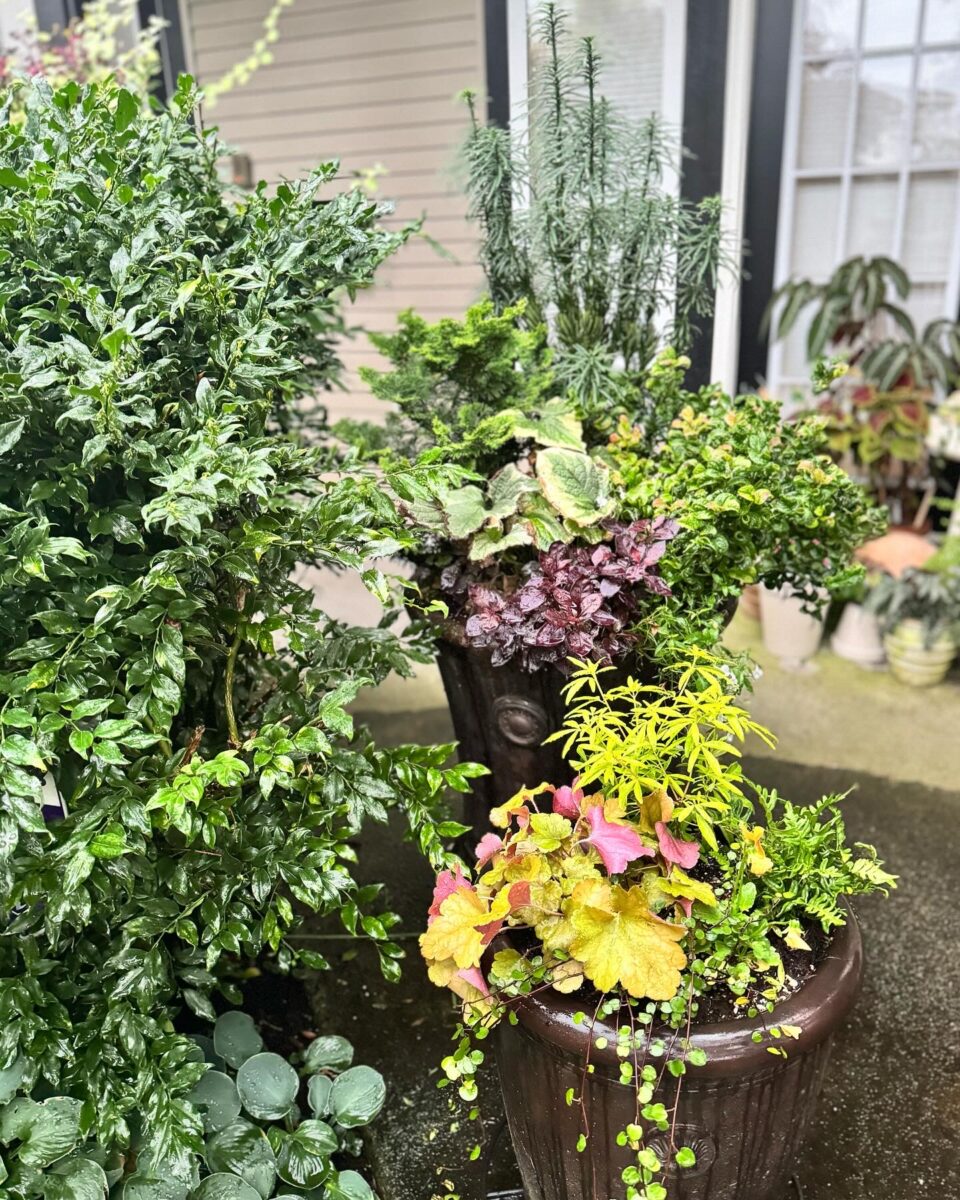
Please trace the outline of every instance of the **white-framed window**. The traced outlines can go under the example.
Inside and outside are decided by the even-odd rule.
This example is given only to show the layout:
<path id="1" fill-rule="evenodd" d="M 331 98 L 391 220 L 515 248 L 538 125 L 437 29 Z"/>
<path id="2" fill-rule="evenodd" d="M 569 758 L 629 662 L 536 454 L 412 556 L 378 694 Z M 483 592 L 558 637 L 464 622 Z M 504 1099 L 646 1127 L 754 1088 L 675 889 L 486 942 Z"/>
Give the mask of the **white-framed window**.
<path id="1" fill-rule="evenodd" d="M 839 263 L 854 255 L 888 255 L 903 265 L 914 284 L 906 307 L 919 326 L 938 316 L 956 317 L 960 300 L 960 0 L 797 0 L 791 53 L 777 245 L 775 285 L 800 276 L 824 282 Z M 789 337 L 771 346 L 767 387 L 785 401 L 810 382 L 805 349 L 807 327 L 800 321 Z"/>

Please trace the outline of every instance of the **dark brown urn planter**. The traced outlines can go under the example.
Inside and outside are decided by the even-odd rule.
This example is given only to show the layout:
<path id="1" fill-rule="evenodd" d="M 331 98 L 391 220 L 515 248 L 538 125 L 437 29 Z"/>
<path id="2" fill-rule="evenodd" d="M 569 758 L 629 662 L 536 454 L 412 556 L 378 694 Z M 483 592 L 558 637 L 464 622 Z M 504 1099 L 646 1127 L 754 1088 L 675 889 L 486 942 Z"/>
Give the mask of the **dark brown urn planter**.
<path id="1" fill-rule="evenodd" d="M 762 1021 L 748 1019 L 693 1026 L 691 1041 L 708 1055 L 704 1067 L 687 1066 L 680 1094 L 676 1142 L 693 1148 L 697 1161 L 691 1169 L 674 1165 L 668 1134 L 657 1134 L 647 1143 L 669 1167 L 660 1178 L 671 1200 L 783 1200 L 795 1160 L 813 1117 L 834 1034 L 850 1012 L 859 992 L 864 964 L 860 934 L 852 912 L 846 925 L 838 930 L 819 968 L 795 995 L 782 1002 L 767 1023 L 800 1026 L 799 1040 L 753 1042 L 750 1034 L 764 1028 Z M 584 1000 L 547 990 L 514 1002 L 519 1023 L 500 1022 L 496 1046 L 505 1109 L 528 1200 L 624 1200 L 623 1168 L 636 1162 L 629 1149 L 616 1146 L 616 1135 L 635 1119 L 635 1089 L 620 1083 L 616 1025 L 574 1023 L 573 1014 L 584 1009 Z M 578 1153 L 575 1146 L 583 1129 L 580 1108 L 566 1105 L 565 1093 L 585 1094 L 590 1134 L 585 1151 Z M 669 1075 L 654 1099 L 672 1109 L 677 1082 Z M 768 1053 L 773 1043 L 787 1048 L 787 1059 Z M 583 1075 L 588 1048 L 594 1074 Z M 594 1040 L 604 1036 L 609 1044 L 600 1050 Z"/>
<path id="2" fill-rule="evenodd" d="M 471 793 L 465 800 L 465 819 L 479 837 L 487 828 L 489 811 L 512 797 L 522 788 L 546 782 L 558 785 L 569 783 L 571 774 L 559 742 L 543 745 L 544 739 L 561 728 L 566 713 L 561 690 L 569 680 L 558 667 L 550 666 L 534 672 L 525 671 L 516 659 L 498 667 L 491 664 L 489 651 L 476 649 L 457 639 L 456 627 L 438 641 L 437 661 L 450 709 L 460 760 L 481 762 L 490 769 L 490 775 L 472 780 Z M 629 671 L 625 663 L 616 675 L 625 679 Z"/>

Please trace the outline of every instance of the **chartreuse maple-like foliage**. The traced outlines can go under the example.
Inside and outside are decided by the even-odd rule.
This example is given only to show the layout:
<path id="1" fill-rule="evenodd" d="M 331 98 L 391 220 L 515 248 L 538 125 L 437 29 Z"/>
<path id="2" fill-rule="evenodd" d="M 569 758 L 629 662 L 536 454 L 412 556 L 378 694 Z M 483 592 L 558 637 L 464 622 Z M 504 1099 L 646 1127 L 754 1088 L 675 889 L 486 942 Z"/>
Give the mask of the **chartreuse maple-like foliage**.
<path id="1" fill-rule="evenodd" d="M 754 895 L 766 929 L 738 950 L 749 971 L 750 988 L 733 987 L 736 994 L 762 995 L 772 1006 L 784 980 L 774 938 L 792 944 L 802 937 L 802 922 L 820 918 L 827 928 L 842 922 L 838 897 L 891 884 L 868 846 L 858 858 L 844 847 L 842 823 L 831 798 L 817 808 L 805 847 L 796 836 L 798 810 L 764 796 L 765 827 L 754 825 L 755 806 L 739 763 L 739 745 L 749 733 L 773 740 L 731 697 L 719 659 L 697 651 L 678 670 L 675 690 L 629 681 L 604 689 L 604 668 L 582 661 L 565 692 L 569 714 L 559 734 L 577 778 L 572 786 L 543 785 L 520 793 L 490 815 L 493 825 L 507 830 L 502 838 L 488 834 L 480 844 L 477 883 L 449 870 L 440 875 L 431 922 L 420 943 L 434 978 L 479 1001 L 490 994 L 486 981 L 468 973 L 478 968 L 484 949 L 502 925 L 532 927 L 548 964 L 561 969 L 561 987 L 567 991 L 589 980 L 600 993 L 621 990 L 632 999 L 673 1000 L 689 958 L 679 943 L 693 947 L 698 919 L 715 926 L 745 880 L 770 875 L 777 885 Z M 731 964 L 708 961 L 696 984 L 701 991 L 720 984 Z M 496 979 L 519 968 L 523 957 L 511 949 L 492 968 Z M 710 860 L 716 884 L 687 873 Z M 830 836 L 813 836 L 822 821 L 830 826 Z M 784 855 L 780 862 L 771 857 L 771 846 Z"/>
<path id="2" fill-rule="evenodd" d="M 644 1149 L 645 1135 L 670 1129 L 671 1112 L 653 1096 L 662 1074 L 650 1059 L 677 1077 L 704 1060 L 703 1050 L 691 1049 L 684 1033 L 705 997 L 714 997 L 755 1018 L 764 1013 L 773 1053 L 783 1053 L 778 1039 L 798 1036 L 799 1028 L 775 1024 L 777 1002 L 794 986 L 786 971 L 784 949 L 813 953 L 807 937 L 818 924 L 827 933 L 845 921 L 844 898 L 896 885 L 870 846 L 848 847 L 835 795 L 802 809 L 750 784 L 742 775 L 739 747 L 748 733 L 770 738 L 729 696 L 722 660 L 696 649 L 671 672 L 678 682 L 672 690 L 633 682 L 604 688 L 604 668 L 582 661 L 566 691 L 568 718 L 560 734 L 576 775 L 571 784 L 544 784 L 522 791 L 490 815 L 495 828 L 477 846 L 476 879 L 463 864 L 439 873 L 426 931 L 419 939 L 431 979 L 464 999 L 465 1028 L 458 1031 L 458 1047 L 442 1066 L 469 1102 L 476 1096 L 475 1073 L 483 1055 L 473 1042 L 508 1012 L 508 999 L 548 986 L 583 997 L 584 1013 L 613 1017 L 621 1029 L 621 1082 L 636 1088 L 638 1119 L 620 1140 L 637 1150 L 637 1164 L 623 1175 L 629 1200 L 663 1200 L 667 1193 L 656 1179 L 664 1164 Z M 507 930 L 506 944 L 484 959 L 492 940 Z M 692 1150 L 677 1147 L 676 1162 L 693 1165 Z"/>
<path id="3" fill-rule="evenodd" d="M 170 110 L 144 117 L 134 96 L 114 85 L 25 88 L 26 123 L 0 127 L 0 783 L 0 905 L 11 917 L 0 946 L 0 1068 L 22 1093 L 39 1086 L 81 1103 L 83 1131 L 93 1129 L 101 1147 L 123 1146 L 137 1130 L 139 1172 L 165 1179 L 200 1142 L 200 1116 L 185 1098 L 205 1069 L 173 1024 L 186 1007 L 207 1018 L 227 960 L 269 951 L 284 965 L 323 962 L 291 944 L 296 905 L 340 916 L 347 930 L 375 941 L 390 975 L 398 970 L 391 917 L 370 911 L 377 889 L 354 883 L 352 839 L 366 817 L 384 821 L 389 806 L 404 807 L 425 851 L 444 856 L 433 812 L 446 785 L 466 789 L 470 767 L 443 769 L 450 747 L 376 749 L 344 708 L 364 685 L 408 668 L 411 648 L 384 629 L 349 629 L 328 618 L 292 576 L 301 563 L 360 569 L 367 558 L 413 547 L 372 473 L 334 477 L 331 456 L 279 432 L 274 417 L 324 378 L 328 361 L 320 317 L 342 292 L 361 288 L 403 237 L 380 229 L 378 208 L 354 192 L 317 201 L 317 190 L 337 169 L 329 163 L 303 182 L 230 198 L 218 182 L 216 138 L 194 124 L 195 93 L 184 78 Z M 45 790 L 60 793 L 67 816 L 45 822 L 40 806 Z M 367 582 L 382 593 L 387 581 L 368 571 Z M 0 1128 L 13 1158 L 17 1135 Z M 43 1188 L 30 1176 L 22 1194 Z"/>

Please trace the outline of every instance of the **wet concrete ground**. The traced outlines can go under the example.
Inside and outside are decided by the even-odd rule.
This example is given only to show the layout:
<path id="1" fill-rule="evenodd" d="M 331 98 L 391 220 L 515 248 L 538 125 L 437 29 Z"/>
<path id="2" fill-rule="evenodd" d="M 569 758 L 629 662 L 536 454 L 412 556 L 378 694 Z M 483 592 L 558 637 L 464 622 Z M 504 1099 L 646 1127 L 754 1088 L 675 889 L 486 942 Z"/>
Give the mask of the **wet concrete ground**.
<path id="1" fill-rule="evenodd" d="M 900 888 L 887 900 L 872 896 L 857 906 L 867 952 L 866 986 L 858 1007 L 838 1038 L 815 1129 L 785 1200 L 960 1200 L 960 926 L 957 897 L 960 874 L 960 793 L 869 776 L 848 769 L 818 768 L 765 757 L 746 761 L 747 774 L 799 802 L 859 785 L 845 803 L 849 836 L 877 845 L 889 868 L 901 876 Z M 346 1034 L 357 1045 L 358 1058 L 382 1069 L 392 1089 L 384 1113 L 371 1128 L 368 1151 L 382 1200 L 441 1200 L 455 1191 L 464 1200 L 480 1200 L 488 1195 L 519 1196 L 507 1138 L 497 1137 L 501 1120 L 495 1075 L 480 1083 L 485 1127 L 465 1121 L 465 1106 L 459 1106 L 460 1128 L 451 1133 L 446 1093 L 436 1090 L 440 1060 L 448 1050 L 456 1014 L 446 996 L 427 982 L 416 949 L 432 882 L 417 850 L 400 840 L 400 826 L 369 831 L 360 850 L 364 876 L 387 881 L 388 902 L 402 915 L 409 952 L 401 984 L 385 984 L 370 951 L 327 940 L 320 931 L 306 932 L 330 958 L 334 969 L 309 981 L 318 1029 Z M 406 715 L 378 714 L 369 721 L 381 741 L 448 740 L 451 736 L 446 711 L 429 710 Z M 901 736 L 909 750 L 910 728 L 885 730 L 885 736 Z M 471 1164 L 468 1153 L 478 1141 L 485 1147 L 481 1159 Z M 960 741 L 956 742 L 956 778 L 960 781 Z"/>

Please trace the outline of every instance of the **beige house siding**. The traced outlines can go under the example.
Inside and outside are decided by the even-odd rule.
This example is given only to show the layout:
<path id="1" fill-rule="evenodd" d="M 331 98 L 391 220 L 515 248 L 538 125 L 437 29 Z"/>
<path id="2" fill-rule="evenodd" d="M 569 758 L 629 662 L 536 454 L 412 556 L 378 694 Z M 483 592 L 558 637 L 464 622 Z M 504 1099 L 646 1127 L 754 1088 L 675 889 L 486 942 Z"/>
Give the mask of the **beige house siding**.
<path id="1" fill-rule="evenodd" d="M 282 15 L 271 64 L 260 69 L 247 85 L 228 94 L 207 114 L 228 141 L 251 157 L 255 176 L 272 181 L 299 176 L 317 162 L 339 157 L 344 174 L 377 166 L 385 169 L 376 193 L 397 203 L 392 225 L 426 214 L 425 230 L 457 260 L 443 259 L 424 239 L 415 239 L 383 267 L 376 287 L 361 295 L 347 318 L 374 330 L 392 330 L 397 312 L 411 306 L 430 318 L 458 314 L 482 292 L 482 275 L 476 263 L 476 234 L 465 218 L 465 201 L 452 177 L 452 165 L 465 128 L 465 111 L 453 98 L 464 86 L 484 87 L 482 0 L 298 0 Z M 217 77 L 246 55 L 259 34 L 271 0 L 185 0 L 192 68 L 201 82 Z M 374 418 L 381 408 L 355 374 L 360 363 L 377 363 L 379 358 L 362 336 L 343 347 L 349 393 L 335 397 L 330 407 L 334 414 Z"/>

